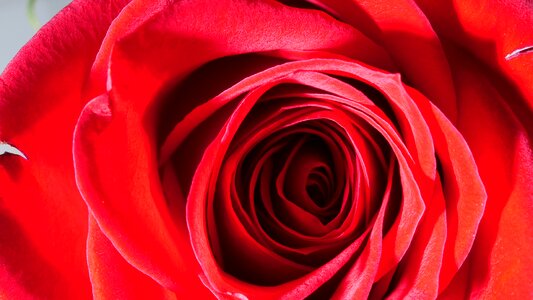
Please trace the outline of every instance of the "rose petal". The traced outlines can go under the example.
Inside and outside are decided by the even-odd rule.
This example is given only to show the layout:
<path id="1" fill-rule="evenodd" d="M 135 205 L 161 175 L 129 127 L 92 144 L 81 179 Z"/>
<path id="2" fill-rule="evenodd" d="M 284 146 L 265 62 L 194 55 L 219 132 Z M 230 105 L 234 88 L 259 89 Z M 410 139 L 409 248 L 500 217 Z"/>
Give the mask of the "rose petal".
<path id="1" fill-rule="evenodd" d="M 455 56 L 463 66 L 455 70 L 461 102 L 461 113 L 459 117 L 459 127 L 469 145 L 477 164 L 480 176 L 486 186 L 487 194 L 486 207 L 467 266 L 461 270 L 463 274 L 454 279 L 447 291 L 450 295 L 463 294 L 482 297 L 497 298 L 510 295 L 517 298 L 528 298 L 533 290 L 533 282 L 522 279 L 531 277 L 533 258 L 530 254 L 533 244 L 531 208 L 533 190 L 528 178 L 532 178 L 532 169 L 531 136 L 527 134 L 527 130 L 506 103 L 509 98 L 504 98 L 498 89 L 491 85 L 491 78 L 484 73 L 484 68 L 464 57 Z M 468 272 L 476 272 L 476 276 L 469 279 L 466 287 L 460 284 L 461 276 L 469 277 Z M 470 118 L 475 114 L 475 119 Z"/>
<path id="2" fill-rule="evenodd" d="M 493 0 L 484 0 L 474 3 L 460 1 L 438 2 L 423 0 L 417 0 L 438 33 L 456 45 L 460 45 L 462 53 L 467 53 L 480 60 L 484 69 L 481 76 L 492 74 L 495 78 L 490 85 L 496 86 L 505 98 L 505 102 L 509 104 L 513 112 L 523 124 L 529 135 L 533 136 L 533 119 L 531 115 L 533 111 L 533 71 L 533 61 L 531 51 L 510 60 L 504 59 L 508 54 L 518 49 L 533 45 L 533 33 L 530 29 L 533 25 L 533 7 L 530 1 L 520 0 L 510 2 Z M 465 68 L 461 60 L 450 61 L 452 68 Z M 459 81 L 455 80 L 456 84 L 462 85 Z M 472 62 L 472 57 L 467 59 Z"/>
<path id="3" fill-rule="evenodd" d="M 107 96 L 101 96 L 88 103 L 80 117 L 74 135 L 74 154 L 76 177 L 78 187 L 104 235 L 108 238 L 125 260 L 164 286 L 180 295 L 189 295 L 203 290 L 198 277 L 198 267 L 189 247 L 189 237 L 184 223 L 174 223 L 168 210 L 157 171 L 154 149 L 147 136 L 142 134 L 138 119 L 111 113 Z"/>
<path id="4" fill-rule="evenodd" d="M 440 290 L 447 285 L 451 278 L 461 265 L 469 253 L 481 219 L 485 210 L 487 195 L 485 189 L 478 172 L 477 166 L 465 140 L 459 132 L 441 112 L 419 93 L 413 89 L 407 88 L 408 92 L 421 110 L 432 133 L 435 146 L 436 156 L 438 160 L 443 184 L 443 190 L 446 201 L 447 235 L 440 280 Z"/>
<path id="5" fill-rule="evenodd" d="M 156 99 L 158 94 L 170 84 L 177 82 L 205 63 L 221 57 L 249 53 L 287 49 L 308 50 L 323 50 L 356 58 L 365 61 L 389 61 L 386 53 L 356 30 L 320 12 L 295 10 L 274 2 L 222 1 L 174 1 L 161 6 L 158 13 L 134 32 L 121 39 L 115 46 L 111 55 L 109 84 L 120 96 L 113 99 L 115 109 L 126 110 L 133 105 L 146 119 L 147 124 L 156 123 L 154 114 L 160 104 Z M 150 42 L 158 39 L 158 44 Z M 150 36 L 149 40 L 144 38 Z"/>
<path id="6" fill-rule="evenodd" d="M 344 277 L 336 289 L 332 299 L 360 299 L 367 298 L 369 294 L 380 264 L 382 241 L 382 228 L 387 205 L 390 198 L 390 193 L 393 182 L 394 170 L 394 163 L 393 163 L 387 179 L 387 185 L 380 210 L 378 214 L 365 248 L 353 266 L 351 266 L 349 271 Z"/>
<path id="7" fill-rule="evenodd" d="M 439 280 L 441 269 L 446 238 L 446 213 L 445 201 L 438 176 L 435 186 L 435 191 L 433 197 L 429 199 L 425 199 L 427 208 L 421 221 L 417 232 L 414 237 L 410 248 L 400 263 L 395 276 L 398 278 L 393 287 L 389 287 L 390 292 L 387 297 L 396 298 L 414 298 L 435 299 L 439 291 Z"/>
<path id="8" fill-rule="evenodd" d="M 456 102 L 451 74 L 440 39 L 434 31 L 430 22 L 414 1 L 408 0 L 383 1 L 377 2 L 369 0 L 348 0 L 344 1 L 324 0 L 308 0 L 311 2 L 363 32 L 367 36 L 387 49 L 400 71 L 407 79 L 411 83 L 431 99 L 454 122 L 457 113 Z"/>
<path id="9" fill-rule="evenodd" d="M 123 257 L 118 253 L 116 249 L 102 232 L 93 217 L 89 217 L 89 228 L 87 244 L 87 258 L 91 281 L 93 294 L 93 299 L 144 299 L 156 297 L 159 299 L 177 299 L 175 294 L 161 286 L 151 278 L 142 273 L 125 261 Z"/>
<path id="10" fill-rule="evenodd" d="M 7 67 L 0 77 L 0 141 L 5 141 L 15 146 L 28 157 L 28 161 L 20 161 L 18 157 L 4 155 L 0 157 L 0 190 L 2 227 L 0 237 L 0 279 L 1 297 L 18 298 L 24 295 L 39 298 L 90 298 L 90 284 L 86 267 L 84 235 L 87 231 L 87 210 L 75 185 L 72 161 L 72 133 L 77 117 L 85 102 L 81 97 L 83 85 L 87 77 L 93 59 L 110 23 L 128 1 L 121 1 L 110 3 L 83 1 L 75 1 L 63 10 L 38 32 L 32 40 L 21 50 Z M 74 31 L 71 24 L 77 24 Z M 13 294 L 17 290 L 22 294 Z"/>

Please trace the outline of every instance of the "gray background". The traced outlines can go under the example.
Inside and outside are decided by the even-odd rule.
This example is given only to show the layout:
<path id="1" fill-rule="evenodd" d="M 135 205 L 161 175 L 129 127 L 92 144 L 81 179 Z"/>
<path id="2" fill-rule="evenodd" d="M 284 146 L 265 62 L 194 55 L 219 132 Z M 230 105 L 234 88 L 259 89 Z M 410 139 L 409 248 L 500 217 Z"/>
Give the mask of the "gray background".
<path id="1" fill-rule="evenodd" d="M 2 72 L 7 64 L 24 44 L 34 35 L 36 31 L 32 26 L 27 15 L 27 8 L 28 0 L 0 0 L 0 72 Z M 37 17 L 41 26 L 45 23 L 62 8 L 68 4 L 71 0 L 37 0 L 35 5 Z M 105 1 L 103 0 L 95 0 L 98 1 Z"/>

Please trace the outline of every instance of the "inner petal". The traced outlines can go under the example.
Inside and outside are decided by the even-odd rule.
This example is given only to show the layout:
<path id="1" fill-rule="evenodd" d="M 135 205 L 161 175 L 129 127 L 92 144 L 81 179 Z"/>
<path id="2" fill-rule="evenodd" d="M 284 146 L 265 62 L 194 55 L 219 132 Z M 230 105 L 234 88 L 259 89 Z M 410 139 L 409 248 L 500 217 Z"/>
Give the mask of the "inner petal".
<path id="1" fill-rule="evenodd" d="M 311 199 L 316 204 L 320 207 L 324 207 L 330 196 L 332 183 L 331 178 L 327 175 L 331 175 L 331 173 L 328 166 L 321 166 L 319 167 L 314 167 L 308 175 L 306 181 L 306 190 L 307 194 Z"/>
<path id="2" fill-rule="evenodd" d="M 338 164 L 339 159 L 334 159 L 332 152 L 334 151 L 338 152 L 338 149 L 331 149 L 331 146 L 320 137 L 312 135 L 307 135 L 303 144 L 290 158 L 286 163 L 286 167 L 278 178 L 278 183 L 282 180 L 282 188 L 279 192 L 287 196 L 288 199 L 306 210 L 316 215 L 324 225 L 327 223 L 339 212 L 339 205 L 333 205 L 338 201 L 339 195 L 335 191 L 342 187 L 342 180 L 336 180 L 344 177 L 341 171 L 338 175 L 333 175 L 332 169 L 337 169 L 335 165 L 336 160 Z"/>

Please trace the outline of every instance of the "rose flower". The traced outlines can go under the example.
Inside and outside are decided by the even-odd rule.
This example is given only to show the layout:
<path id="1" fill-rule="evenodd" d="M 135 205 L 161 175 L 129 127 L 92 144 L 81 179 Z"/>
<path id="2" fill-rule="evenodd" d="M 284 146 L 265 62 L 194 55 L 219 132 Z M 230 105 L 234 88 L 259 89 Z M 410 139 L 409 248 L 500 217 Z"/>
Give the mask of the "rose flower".
<path id="1" fill-rule="evenodd" d="M 530 1 L 329 0 L 289 1 L 257 0 L 75 1 L 65 8 L 26 44 L 0 76 L 0 299 L 304 299 L 427 299 L 500 298 L 524 299 L 533 297 L 532 131 L 533 127 L 533 7 Z"/>

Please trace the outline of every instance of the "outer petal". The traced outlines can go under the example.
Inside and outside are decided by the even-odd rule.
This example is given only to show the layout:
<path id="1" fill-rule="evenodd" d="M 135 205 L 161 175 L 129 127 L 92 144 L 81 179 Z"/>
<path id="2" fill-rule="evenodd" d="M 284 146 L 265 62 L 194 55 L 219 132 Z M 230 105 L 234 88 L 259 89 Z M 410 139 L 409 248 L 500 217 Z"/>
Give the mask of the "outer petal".
<path id="1" fill-rule="evenodd" d="M 533 187 L 530 182 L 533 177 L 533 158 L 531 140 L 524 127 L 506 104 L 506 100 L 495 87 L 491 85 L 490 79 L 479 65 L 469 57 L 462 57 L 456 52 L 454 58 L 460 61 L 461 68 L 457 68 L 454 75 L 457 79 L 459 95 L 462 104 L 459 127 L 471 149 L 479 169 L 480 175 L 487 189 L 488 196 L 485 214 L 482 220 L 469 258 L 459 277 L 455 279 L 447 290 L 445 295 L 452 297 L 463 294 L 495 300 L 510 295 L 514 298 L 530 298 L 533 294 L 532 272 L 533 258 L 531 254 L 533 247 Z M 461 276 L 466 276 L 469 281 L 465 288 L 462 284 Z"/>
<path id="2" fill-rule="evenodd" d="M 102 96 L 90 101 L 83 111 L 78 122 L 74 136 L 74 153 L 77 184 L 104 234 L 128 262 L 144 273 L 148 274 L 158 283 L 184 297 L 195 295 L 204 296 L 207 291 L 199 281 L 197 263 L 192 253 L 184 218 L 180 218 L 182 223 L 174 224 L 162 190 L 153 150 L 148 143 L 149 138 L 134 126 L 137 118 L 125 118 L 121 115 L 113 115 L 109 108 L 108 97 Z M 174 213 L 179 214 L 181 210 L 177 209 Z M 174 203 L 178 208 L 181 203 Z"/>
<path id="3" fill-rule="evenodd" d="M 307 2 L 313 3 L 333 15 L 353 26 L 384 47 L 389 53 L 405 78 L 428 97 L 454 122 L 457 112 L 453 83 L 449 67 L 439 38 L 433 29 L 431 24 L 415 2 L 411 0 L 390 0 L 380 1 L 358 0 L 307 0 Z"/>
<path id="4" fill-rule="evenodd" d="M 15 298 L 22 297 L 83 299 L 91 296 L 85 256 L 85 237 L 87 230 L 87 211 L 75 185 L 71 151 L 73 128 L 84 103 L 80 96 L 82 88 L 93 60 L 110 23 L 128 1 L 99 2 L 89 1 L 75 1 L 63 10 L 32 39 L 18 54 L 0 77 L 0 140 L 8 142 L 19 149 L 29 158 L 26 162 L 15 156 L 4 155 L 0 157 L 0 211 L 2 223 L 0 237 L 0 297 Z"/>
<path id="5" fill-rule="evenodd" d="M 317 11 L 300 10 L 286 7 L 274 2 L 224 1 L 165 1 L 160 6 L 158 13 L 144 23 L 133 33 L 122 38 L 113 49 L 109 82 L 114 89 L 120 90 L 122 99 L 115 100 L 118 109 L 126 109 L 122 106 L 133 106 L 142 112 L 149 106 L 155 106 L 153 99 L 158 96 L 162 90 L 177 82 L 207 62 L 226 56 L 277 50 L 293 50 L 304 51 L 321 50 L 360 60 L 366 63 L 390 65 L 390 60 L 385 51 L 355 29 Z"/>
<path id="6" fill-rule="evenodd" d="M 439 1 L 417 0 L 417 2 L 429 18 L 437 33 L 443 37 L 449 44 L 460 45 L 461 51 L 468 52 L 483 63 L 484 67 L 483 74 L 492 74 L 492 85 L 497 86 L 501 93 L 505 95 L 506 100 L 512 111 L 524 125 L 530 137 L 533 133 L 533 120 L 531 116 L 533 109 L 533 50 L 510 58 L 509 54 L 515 51 L 533 45 L 533 3 L 527 0 L 505 1 L 498 0 L 466 1 Z M 459 68 L 464 67 L 461 61 L 451 61 L 452 68 Z"/>
<path id="7" fill-rule="evenodd" d="M 93 217 L 89 217 L 89 234 L 87 242 L 87 255 L 93 293 L 93 298 L 98 299 L 177 299 L 175 295 L 144 274 L 139 271 L 126 262 L 109 240 L 101 231 Z"/>

